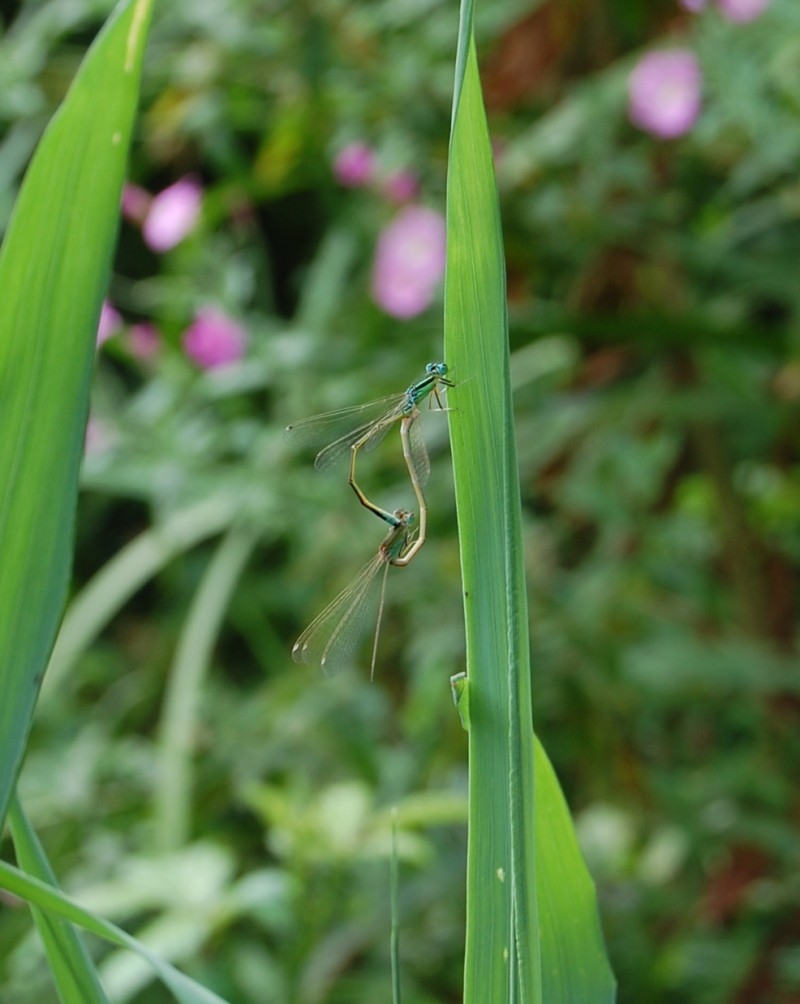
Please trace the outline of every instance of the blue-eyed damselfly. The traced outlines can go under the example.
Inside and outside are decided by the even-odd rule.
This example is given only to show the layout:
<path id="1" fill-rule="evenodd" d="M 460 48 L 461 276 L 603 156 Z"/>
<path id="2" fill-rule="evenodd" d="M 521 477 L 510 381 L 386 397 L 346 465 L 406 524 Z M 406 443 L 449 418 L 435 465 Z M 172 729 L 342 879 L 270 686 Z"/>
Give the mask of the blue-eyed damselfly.
<path id="1" fill-rule="evenodd" d="M 431 362 L 426 365 L 424 377 L 409 387 L 401 394 L 392 395 L 367 403 L 317 415 L 289 425 L 284 432 L 287 440 L 297 447 L 312 446 L 329 441 L 317 454 L 314 463 L 316 470 L 325 470 L 350 451 L 350 469 L 348 481 L 362 504 L 378 514 L 384 513 L 367 498 L 356 482 L 356 461 L 359 450 L 370 451 L 377 446 L 394 423 L 417 413 L 419 404 L 426 399 L 435 399 L 440 409 L 443 409 L 439 388 L 455 386 L 447 376 L 447 365 L 441 362 Z M 408 451 L 407 462 L 416 475 L 416 483 L 421 486 L 426 483 L 431 468 L 424 442 L 418 428 L 412 424 L 408 428 Z"/>

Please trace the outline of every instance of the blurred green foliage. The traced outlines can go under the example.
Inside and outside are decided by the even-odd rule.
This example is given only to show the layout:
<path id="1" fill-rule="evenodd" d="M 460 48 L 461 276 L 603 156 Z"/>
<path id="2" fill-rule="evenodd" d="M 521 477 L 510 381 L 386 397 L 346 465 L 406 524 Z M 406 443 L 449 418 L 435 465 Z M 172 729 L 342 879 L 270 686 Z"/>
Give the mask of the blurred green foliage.
<path id="1" fill-rule="evenodd" d="M 391 320 L 369 301 L 369 271 L 375 240 L 394 210 L 375 190 L 341 190 L 330 172 L 333 155 L 352 139 L 371 143 L 384 170 L 416 170 L 426 204 L 442 209 L 457 9 L 440 2 L 200 2 L 156 9 L 132 180 L 154 192 L 187 173 L 201 178 L 205 191 L 202 224 L 179 247 L 158 257 L 125 222 L 110 297 L 128 322 L 153 321 L 165 337 L 160 357 L 138 361 L 120 334 L 101 349 L 78 530 L 75 592 L 136 537 L 213 498 L 259 541 L 234 592 L 200 697 L 192 788 L 192 841 L 163 855 L 156 846 L 163 696 L 183 624 L 217 542 L 182 547 L 130 600 L 43 695 L 20 792 L 65 888 L 153 944 L 232 1001 L 354 1003 L 388 998 L 390 806 L 399 806 L 401 956 L 406 999 L 413 1004 L 459 1000 L 463 930 L 465 738 L 450 700 L 448 676 L 463 667 L 457 545 L 443 420 L 424 416 L 433 460 L 430 540 L 414 567 L 389 579 L 390 599 L 374 685 L 362 671 L 327 680 L 290 663 L 292 640 L 377 547 L 383 531 L 354 505 L 343 475 L 319 475 L 282 442 L 287 421 L 405 388 L 440 351 L 438 307 L 409 322 Z M 569 798 L 598 891 L 620 1001 L 787 1004 L 800 994 L 797 801 L 794 767 L 800 753 L 797 629 L 800 367 L 800 287 L 795 276 L 800 234 L 800 12 L 793 0 L 774 0 L 759 20 L 735 26 L 711 10 L 696 19 L 674 4 L 579 0 L 535 6 L 504 0 L 479 10 L 478 30 L 507 238 L 512 348 L 531 609 L 536 725 Z M 0 219 L 6 220 L 26 159 L 110 3 L 22 2 L 0 38 Z M 667 143 L 638 132 L 626 119 L 626 77 L 640 50 L 678 44 L 694 49 L 704 70 L 704 112 L 689 135 Z M 229 369 L 198 373 L 179 348 L 196 307 L 211 302 L 247 325 L 248 356 Z M 52 1001 L 25 911 L 6 910 L 0 925 L 0 998 L 20 1003 Z M 363 478 L 382 505 L 411 505 L 399 451 L 387 444 L 364 460 Z M 106 959 L 112 997 L 151 1003 L 165 999 L 132 961 Z"/>

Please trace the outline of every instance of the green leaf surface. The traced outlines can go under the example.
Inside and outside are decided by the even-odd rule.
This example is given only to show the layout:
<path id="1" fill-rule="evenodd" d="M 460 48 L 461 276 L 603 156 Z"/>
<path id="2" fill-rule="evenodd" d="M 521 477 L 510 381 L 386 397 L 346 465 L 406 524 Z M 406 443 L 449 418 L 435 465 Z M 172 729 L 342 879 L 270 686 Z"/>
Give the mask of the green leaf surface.
<path id="1" fill-rule="evenodd" d="M 59 917 L 119 946 L 136 952 L 150 964 L 158 977 L 181 1004 L 228 1004 L 225 1000 L 192 980 L 153 953 L 148 948 L 117 926 L 85 909 L 50 884 L 28 875 L 4 862 L 0 862 L 0 887 L 27 901 L 49 915 Z"/>
<path id="2" fill-rule="evenodd" d="M 4 305 L 0 317 L 0 623 L 0 820 L 4 816 L 20 765 L 41 680 L 63 608 L 71 562 L 74 515 L 99 312 L 107 285 L 119 215 L 119 204 L 138 96 L 141 64 L 152 0 L 131 0 L 120 5 L 90 49 L 63 104 L 43 136 L 26 175 L 0 254 L 0 288 Z"/>
<path id="3" fill-rule="evenodd" d="M 448 253 L 445 299 L 445 357 L 459 386 L 451 394 L 450 422 L 463 579 L 467 644 L 470 772 L 465 1004 L 512 1001 L 522 1004 L 605 1004 L 614 998 L 614 982 L 604 954 L 594 894 L 555 775 L 542 752 L 535 753 L 519 486 L 510 382 L 503 245 L 490 142 L 481 93 L 472 28 L 472 3 L 464 0 L 459 40 L 448 178 Z"/>

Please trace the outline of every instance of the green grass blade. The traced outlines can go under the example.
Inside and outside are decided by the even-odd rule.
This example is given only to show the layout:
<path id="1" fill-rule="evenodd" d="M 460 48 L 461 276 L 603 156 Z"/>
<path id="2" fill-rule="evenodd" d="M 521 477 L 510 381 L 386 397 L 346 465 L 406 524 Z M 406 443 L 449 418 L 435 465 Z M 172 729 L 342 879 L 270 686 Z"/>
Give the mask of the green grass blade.
<path id="1" fill-rule="evenodd" d="M 392 995 L 392 1004 L 401 1004 L 402 999 L 401 982 L 401 973 L 399 947 L 399 869 L 397 841 L 397 807 L 392 807 L 392 829 L 390 869 L 390 909 L 391 917 L 390 950 Z"/>
<path id="2" fill-rule="evenodd" d="M 519 499 L 515 466 L 510 465 L 513 435 L 507 355 L 507 331 L 503 253 L 490 149 L 470 28 L 465 17 L 460 44 L 462 75 L 457 81 L 448 181 L 448 260 L 445 317 L 446 358 L 460 387 L 452 396 L 451 429 L 467 626 L 469 710 L 470 806 L 465 1002 L 510 1000 L 541 1001 L 533 861 L 533 736 L 528 695 L 526 721 L 521 722 L 518 687 L 527 680 L 527 638 L 524 590 L 520 556 Z M 531 800 L 527 827 L 515 832 L 512 816 L 520 795 Z"/>
<path id="3" fill-rule="evenodd" d="M 119 216 L 119 203 L 139 88 L 140 68 L 152 0 L 134 0 L 119 7 L 89 51 L 64 102 L 42 138 L 27 173 L 0 254 L 0 288 L 4 293 L 0 322 L 0 732 L 0 821 L 4 817 L 25 747 L 38 690 L 63 607 L 71 560 L 73 522 L 98 318 L 107 283 Z"/>
<path id="4" fill-rule="evenodd" d="M 153 953 L 140 942 L 112 923 L 83 908 L 56 888 L 0 860 L 0 887 L 54 916 L 62 918 L 116 945 L 136 952 L 150 964 L 158 977 L 169 989 L 179 1004 L 228 1004 L 225 1000 L 192 980 Z"/>
<path id="5" fill-rule="evenodd" d="M 65 1004 L 110 1004 L 102 987 L 95 967 L 84 944 L 74 926 L 48 912 L 32 907 L 34 921 L 44 946 L 52 976 L 61 1001 Z M 42 848 L 17 799 L 14 795 L 9 807 L 8 817 L 17 861 L 22 870 L 46 883 L 55 886 L 56 880 Z"/>
<path id="6" fill-rule="evenodd" d="M 546 769 L 546 758 L 535 756 L 519 489 L 509 369 L 504 260 L 496 186 L 472 31 L 472 2 L 464 0 L 459 38 L 448 181 L 448 257 L 445 298 L 445 357 L 459 386 L 452 396 L 450 419 L 467 628 L 470 784 L 465 1003 L 513 1001 L 522 1004 L 591 1004 L 613 1000 L 613 981 L 603 951 L 593 892 L 555 776 Z M 572 972 L 582 970 L 579 993 Z M 577 900 L 570 898 L 577 887 L 584 894 Z"/>
<path id="7" fill-rule="evenodd" d="M 41 694 L 41 701 L 57 699 L 60 685 L 76 663 L 130 598 L 174 559 L 202 541 L 226 529 L 235 519 L 241 507 L 241 500 L 231 492 L 224 491 L 200 502 L 179 510 L 151 528 L 143 532 L 119 550 L 72 599 L 63 619 L 49 663 Z"/>
<path id="8" fill-rule="evenodd" d="M 195 596 L 182 630 L 174 662 L 169 673 L 160 728 L 159 759 L 154 795 L 155 825 L 158 846 L 165 851 L 181 847 L 189 840 L 191 829 L 192 768 L 201 694 L 216 642 L 234 590 L 258 540 L 258 533 L 235 526 L 224 538 L 211 560 Z"/>

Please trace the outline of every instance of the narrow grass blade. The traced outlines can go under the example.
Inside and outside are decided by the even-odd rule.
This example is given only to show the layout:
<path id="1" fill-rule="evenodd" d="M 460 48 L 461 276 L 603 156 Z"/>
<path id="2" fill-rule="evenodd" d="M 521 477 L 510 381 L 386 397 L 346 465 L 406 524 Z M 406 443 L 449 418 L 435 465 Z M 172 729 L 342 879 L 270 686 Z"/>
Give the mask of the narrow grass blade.
<path id="1" fill-rule="evenodd" d="M 254 531 L 235 526 L 223 539 L 212 558 L 194 599 L 182 630 L 174 662 L 169 673 L 159 737 L 159 766 L 154 794 L 155 826 L 159 847 L 166 852 L 183 846 L 189 839 L 191 826 L 192 765 L 197 729 L 197 717 L 201 693 L 217 639 L 234 590 L 259 537 Z"/>
<path id="2" fill-rule="evenodd" d="M 507 332 L 503 254 L 490 151 L 469 17 L 462 12 L 461 75 L 457 80 L 448 182 L 448 255 L 445 314 L 445 356 L 459 384 L 451 399 L 450 421 L 465 601 L 470 722 L 470 809 L 467 889 L 468 907 L 465 970 L 465 1003 L 513 1000 L 530 1004 L 541 1000 L 533 857 L 533 736 L 529 698 L 522 704 L 519 691 L 529 689 L 524 584 L 521 571 L 518 485 L 512 459 L 513 429 L 507 364 Z M 515 804 L 522 798 L 530 807 L 526 820 Z"/>
<path id="3" fill-rule="evenodd" d="M 59 686 L 78 660 L 112 619 L 132 596 L 175 558 L 200 542 L 222 531 L 234 521 L 241 508 L 241 500 L 227 491 L 180 510 L 136 537 L 117 552 L 73 598 L 65 614 L 49 663 L 41 695 L 41 701 L 57 698 Z"/>
<path id="4" fill-rule="evenodd" d="M 510 383 L 503 247 L 489 136 L 482 99 L 472 27 L 473 3 L 463 0 L 457 59 L 447 196 L 448 254 L 445 299 L 445 357 L 459 386 L 451 396 L 450 422 L 465 603 L 468 680 L 459 687 L 460 706 L 468 695 L 470 776 L 465 1004 L 512 1001 L 516 1004 L 605 1004 L 613 998 L 613 981 L 604 955 L 591 883 L 571 831 L 571 824 L 554 777 L 535 756 L 527 612 L 516 452 Z M 584 970 L 577 995 L 572 969 Z M 575 887 L 591 894 L 570 899 Z M 557 831 L 540 822 L 558 819 Z"/>
<path id="5" fill-rule="evenodd" d="M 79 1002 L 83 1004 L 110 1004 L 102 987 L 95 967 L 76 929 L 64 920 L 34 906 L 31 911 L 44 947 L 53 979 L 62 1002 Z M 23 871 L 55 887 L 56 880 L 44 852 L 17 799 L 13 795 L 8 816 L 17 862 Z"/>
<path id="6" fill-rule="evenodd" d="M 112 923 L 83 908 L 56 888 L 0 860 L 0 887 L 55 917 L 62 918 L 116 945 L 136 952 L 150 964 L 158 977 L 171 992 L 179 1004 L 228 1004 L 223 998 L 198 984 L 153 953 L 140 942 Z"/>
<path id="7" fill-rule="evenodd" d="M 139 88 L 140 68 L 152 0 L 134 0 L 120 5 L 89 51 L 64 102 L 44 134 L 27 173 L 0 254 L 0 288 L 4 292 L 0 318 L 0 646 L 0 821 L 4 816 L 22 758 L 39 687 L 63 608 L 71 560 L 73 522 L 98 319 L 107 283 L 119 215 L 119 204 Z"/>
<path id="8" fill-rule="evenodd" d="M 392 994 L 392 1004 L 401 1004 L 401 978 L 399 948 L 399 867 L 397 839 L 397 807 L 394 806 L 391 813 L 392 822 L 391 827 L 390 894 L 391 927 L 390 938 L 390 951 Z"/>

